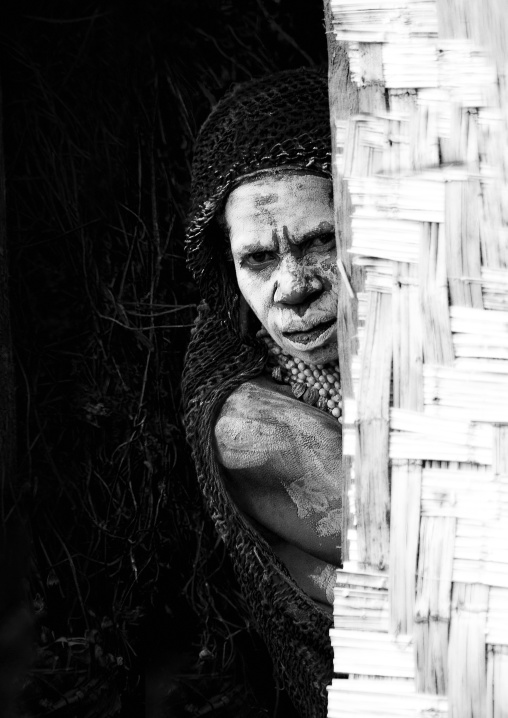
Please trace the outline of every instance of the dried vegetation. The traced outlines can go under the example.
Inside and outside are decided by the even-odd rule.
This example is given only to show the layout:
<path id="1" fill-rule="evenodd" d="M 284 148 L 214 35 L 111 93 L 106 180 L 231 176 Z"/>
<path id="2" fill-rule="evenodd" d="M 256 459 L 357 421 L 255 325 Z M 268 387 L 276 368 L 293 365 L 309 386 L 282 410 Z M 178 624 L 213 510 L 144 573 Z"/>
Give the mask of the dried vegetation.
<path id="1" fill-rule="evenodd" d="M 278 69 L 324 60 L 325 42 L 319 10 L 303 15 L 292 3 L 258 0 L 237 4 L 223 0 L 153 0 L 135 5 L 95 0 L 78 4 L 54 1 L 47 3 L 17 2 L 15 18 L 3 28 L 4 102 L 14 341 L 17 367 L 20 483 L 32 526 L 32 565 L 30 591 L 35 617 L 35 658 L 25 683 L 21 710 L 24 715 L 56 717 L 142 715 L 146 678 L 148 714 L 152 716 L 264 716 L 243 676 L 261 650 L 250 633 L 226 560 L 202 509 L 181 427 L 179 384 L 185 346 L 198 299 L 183 258 L 183 229 L 188 193 L 192 145 L 197 129 L 216 101 L 231 84 Z"/>

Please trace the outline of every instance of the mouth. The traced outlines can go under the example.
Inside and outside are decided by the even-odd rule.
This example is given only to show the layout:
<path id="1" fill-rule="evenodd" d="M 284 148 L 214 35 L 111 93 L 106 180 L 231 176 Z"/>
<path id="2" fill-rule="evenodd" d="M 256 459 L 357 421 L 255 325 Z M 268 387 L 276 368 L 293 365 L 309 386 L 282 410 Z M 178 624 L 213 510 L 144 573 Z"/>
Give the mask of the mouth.
<path id="1" fill-rule="evenodd" d="M 282 332 L 283 336 L 292 343 L 301 347 L 309 348 L 313 348 L 322 344 L 331 336 L 336 325 L 336 317 L 316 325 L 305 331 Z"/>

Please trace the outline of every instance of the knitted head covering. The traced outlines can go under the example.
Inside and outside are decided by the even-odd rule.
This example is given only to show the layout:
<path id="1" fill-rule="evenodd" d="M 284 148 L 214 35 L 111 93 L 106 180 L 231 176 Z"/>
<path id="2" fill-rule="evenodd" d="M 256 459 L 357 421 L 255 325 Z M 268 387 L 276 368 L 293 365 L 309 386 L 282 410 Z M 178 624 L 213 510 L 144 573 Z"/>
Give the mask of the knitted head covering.
<path id="1" fill-rule="evenodd" d="M 250 611 L 250 617 L 271 653 L 277 676 L 304 717 L 326 716 L 326 687 L 332 676 L 332 656 L 328 633 L 331 623 L 330 617 L 298 587 L 266 542 L 239 512 L 224 488 L 223 475 L 214 452 L 214 426 L 224 401 L 239 385 L 261 373 L 266 361 L 266 348 L 256 337 L 242 334 L 239 316 L 239 293 L 234 274 L 227 258 L 227 240 L 218 218 L 229 192 L 247 175 L 263 170 L 290 168 L 331 177 L 328 90 L 326 76 L 313 69 L 283 72 L 238 86 L 218 104 L 202 128 L 196 143 L 192 181 L 192 202 L 187 235 L 188 264 L 198 284 L 203 298 L 187 354 L 183 383 L 187 437 L 192 448 L 199 481 L 209 512 L 233 562 L 237 578 Z"/>
<path id="2" fill-rule="evenodd" d="M 197 139 L 193 161 L 190 220 L 187 233 L 188 264 L 204 293 L 210 284 L 209 270 L 214 258 L 219 260 L 211 227 L 227 196 L 239 178 L 264 169 L 288 167 L 331 176 L 330 135 L 327 80 L 323 74 L 314 70 L 302 69 L 295 71 L 286 71 L 238 86 L 217 105 L 203 126 Z"/>

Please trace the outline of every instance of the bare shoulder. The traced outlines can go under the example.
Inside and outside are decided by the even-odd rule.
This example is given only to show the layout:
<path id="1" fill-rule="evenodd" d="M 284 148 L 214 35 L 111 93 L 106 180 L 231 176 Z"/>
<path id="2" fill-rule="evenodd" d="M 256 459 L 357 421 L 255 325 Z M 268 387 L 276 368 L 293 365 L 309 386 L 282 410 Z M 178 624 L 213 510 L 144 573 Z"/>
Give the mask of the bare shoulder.
<path id="1" fill-rule="evenodd" d="M 224 405 L 215 427 L 217 457 L 225 470 L 224 476 L 226 489 L 236 504 L 247 516 L 291 546 L 296 547 L 313 558 L 337 565 L 340 555 L 339 551 L 342 503 L 341 431 L 339 422 L 328 414 L 295 399 L 285 386 L 280 387 L 268 379 L 260 378 L 243 384 L 231 395 Z M 299 557 L 298 576 L 303 575 Z M 283 560 L 289 568 L 287 555 Z"/>
<path id="2" fill-rule="evenodd" d="M 327 414 L 294 398 L 289 388 L 283 385 L 278 385 L 266 377 L 260 377 L 241 385 L 229 396 L 222 408 L 215 427 L 215 435 L 219 459 L 227 469 L 238 469 L 264 465 L 275 454 L 279 455 L 290 454 L 294 456 L 304 450 L 329 450 L 336 457 L 340 439 L 340 427 L 337 421 Z"/>

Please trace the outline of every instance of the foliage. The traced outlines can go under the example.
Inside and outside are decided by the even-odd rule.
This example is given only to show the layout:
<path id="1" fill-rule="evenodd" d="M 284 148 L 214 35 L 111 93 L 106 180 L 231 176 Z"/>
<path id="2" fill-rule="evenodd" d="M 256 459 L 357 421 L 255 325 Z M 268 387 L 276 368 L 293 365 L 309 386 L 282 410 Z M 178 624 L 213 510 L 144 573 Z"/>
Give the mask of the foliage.
<path id="1" fill-rule="evenodd" d="M 237 607 L 240 602 L 225 558 L 202 509 L 182 431 L 179 384 L 184 352 L 198 297 L 184 264 L 183 238 L 192 146 L 198 128 L 216 101 L 231 84 L 275 70 L 324 60 L 325 42 L 319 6 L 303 13 L 287 0 L 249 0 L 241 4 L 223 0 L 150 0 L 133 4 L 102 0 L 73 3 L 54 0 L 45 3 L 17 2 L 11 22 L 3 24 L 3 76 L 14 335 L 18 375 L 20 473 L 32 524 L 33 567 L 30 583 L 36 625 L 35 658 L 25 686 L 22 711 L 39 717 L 139 715 L 146 671 L 150 715 L 264 715 L 247 684 L 241 652 L 255 658 L 261 650 Z"/>

